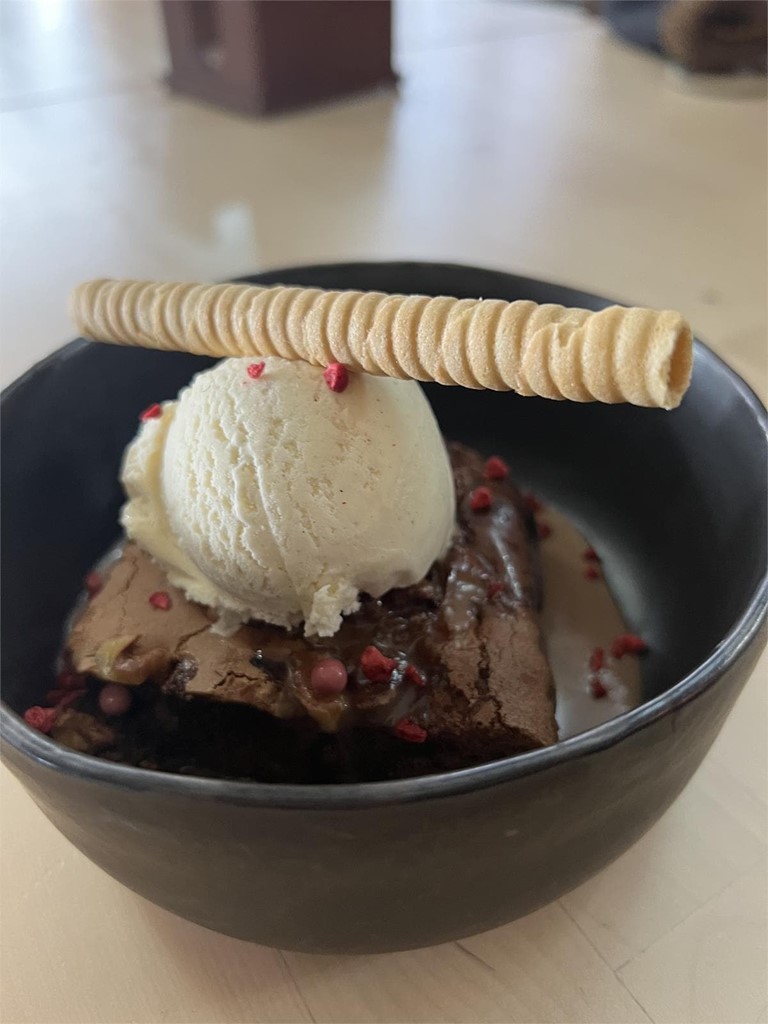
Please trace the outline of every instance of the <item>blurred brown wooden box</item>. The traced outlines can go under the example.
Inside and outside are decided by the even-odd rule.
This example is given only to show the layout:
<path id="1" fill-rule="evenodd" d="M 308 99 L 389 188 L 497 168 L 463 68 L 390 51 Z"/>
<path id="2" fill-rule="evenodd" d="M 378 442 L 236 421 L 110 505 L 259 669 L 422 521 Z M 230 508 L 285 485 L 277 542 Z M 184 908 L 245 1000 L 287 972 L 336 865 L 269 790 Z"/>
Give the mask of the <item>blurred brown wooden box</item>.
<path id="1" fill-rule="evenodd" d="M 167 82 L 174 91 L 247 115 L 261 115 L 311 104 L 395 82 L 391 64 L 391 0 L 161 0 L 171 64 Z"/>

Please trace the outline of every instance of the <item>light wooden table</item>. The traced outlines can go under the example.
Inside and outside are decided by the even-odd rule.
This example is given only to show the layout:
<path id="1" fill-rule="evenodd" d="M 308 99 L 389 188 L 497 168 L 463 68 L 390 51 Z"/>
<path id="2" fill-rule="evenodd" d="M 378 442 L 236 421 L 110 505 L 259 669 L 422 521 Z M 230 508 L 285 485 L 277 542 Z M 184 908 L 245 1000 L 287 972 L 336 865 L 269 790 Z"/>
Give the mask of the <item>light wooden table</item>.
<path id="1" fill-rule="evenodd" d="M 279 264 L 353 258 L 429 258 L 502 267 L 641 303 L 683 308 L 701 334 L 764 394 L 766 313 L 765 102 L 760 97 L 733 101 L 687 91 L 658 61 L 623 48 L 576 8 L 516 3 L 405 2 L 398 11 L 397 54 L 404 78 L 400 97 L 382 95 L 254 124 L 167 96 L 157 82 L 163 63 L 157 11 L 145 2 L 4 1 L 2 14 L 2 265 L 0 307 L 5 382 L 69 337 L 64 295 L 82 277 L 113 275 L 213 279 Z M 764 659 L 703 766 L 678 802 L 636 847 L 591 882 L 525 920 L 460 943 L 400 955 L 322 958 L 284 954 L 215 935 L 154 908 L 95 869 L 52 828 L 6 772 L 2 789 L 2 1021 L 7 1022 L 293 1022 L 766 1021 L 766 668 Z"/>

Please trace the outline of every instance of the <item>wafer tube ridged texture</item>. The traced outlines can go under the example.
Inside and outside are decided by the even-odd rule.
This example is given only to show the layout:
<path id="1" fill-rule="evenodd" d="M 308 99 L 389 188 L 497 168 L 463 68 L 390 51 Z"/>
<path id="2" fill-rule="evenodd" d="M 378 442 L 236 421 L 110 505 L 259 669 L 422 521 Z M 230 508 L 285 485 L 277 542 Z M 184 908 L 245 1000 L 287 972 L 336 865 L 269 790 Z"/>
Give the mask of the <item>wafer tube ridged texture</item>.
<path id="1" fill-rule="evenodd" d="M 678 312 L 612 306 L 597 312 L 523 300 L 468 299 L 239 284 L 186 284 L 103 279 L 87 282 L 75 289 L 71 305 L 72 316 L 83 336 L 94 340 L 212 356 L 278 356 L 324 366 L 334 362 L 375 375 L 492 390 L 513 390 L 523 395 L 584 402 L 595 401 L 671 409 L 678 406 L 689 383 L 692 364 L 692 339 L 689 325 Z"/>

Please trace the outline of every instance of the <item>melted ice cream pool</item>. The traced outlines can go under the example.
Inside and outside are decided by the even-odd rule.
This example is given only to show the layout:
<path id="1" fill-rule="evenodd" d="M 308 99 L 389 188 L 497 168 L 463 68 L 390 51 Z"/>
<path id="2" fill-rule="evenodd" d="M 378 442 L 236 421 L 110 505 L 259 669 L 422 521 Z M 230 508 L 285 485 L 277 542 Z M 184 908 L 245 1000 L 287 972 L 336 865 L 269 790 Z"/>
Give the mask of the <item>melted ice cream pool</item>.
<path id="1" fill-rule="evenodd" d="M 603 577 L 600 563 L 589 562 L 583 557 L 588 542 L 563 514 L 547 506 L 536 516 L 540 523 L 548 523 L 552 533 L 539 543 L 543 578 L 543 604 L 541 624 L 556 690 L 556 715 L 560 739 L 565 739 L 599 725 L 639 705 L 642 701 L 641 659 L 631 654 L 617 661 L 610 654 L 613 641 L 619 635 L 630 631 Z M 608 693 L 598 700 L 591 694 L 589 659 L 596 646 L 605 651 L 605 664 L 597 676 Z M 594 580 L 585 578 L 585 568 L 595 564 L 600 571 L 600 578 Z M 593 545 L 600 554 L 599 542 Z"/>

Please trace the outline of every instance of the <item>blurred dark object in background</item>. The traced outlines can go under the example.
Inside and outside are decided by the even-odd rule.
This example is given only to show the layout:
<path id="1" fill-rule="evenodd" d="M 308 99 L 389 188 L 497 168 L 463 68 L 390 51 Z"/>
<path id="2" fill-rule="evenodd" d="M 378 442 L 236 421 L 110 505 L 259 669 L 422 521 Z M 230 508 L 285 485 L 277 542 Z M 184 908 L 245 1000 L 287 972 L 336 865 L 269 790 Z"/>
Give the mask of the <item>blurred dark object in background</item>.
<path id="1" fill-rule="evenodd" d="M 696 72 L 727 73 L 745 71 L 765 73 L 768 42 L 768 4 L 763 0 L 675 0 L 664 5 L 660 16 L 660 34 L 662 50 L 686 69 Z"/>
<path id="2" fill-rule="evenodd" d="M 745 72 L 765 72 L 768 43 L 768 3 L 764 0 L 603 0 L 599 2 L 593 0 L 585 5 L 590 12 L 602 16 L 619 37 L 632 44 L 664 55 L 691 72 L 730 74 Z"/>
<path id="3" fill-rule="evenodd" d="M 167 81 L 172 90 L 246 115 L 260 115 L 303 106 L 396 82 L 391 65 L 391 0 L 231 0 L 161 0 L 171 65 Z"/>

